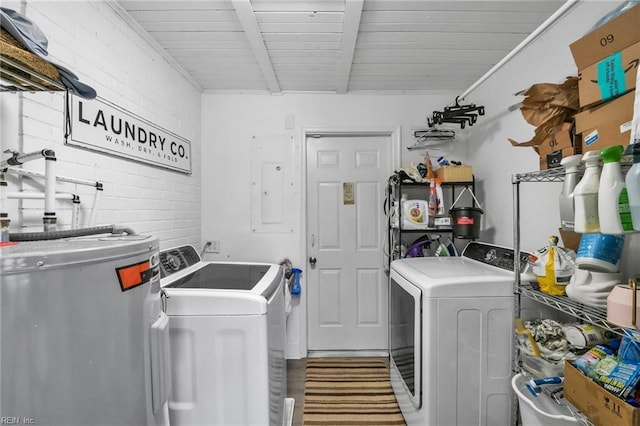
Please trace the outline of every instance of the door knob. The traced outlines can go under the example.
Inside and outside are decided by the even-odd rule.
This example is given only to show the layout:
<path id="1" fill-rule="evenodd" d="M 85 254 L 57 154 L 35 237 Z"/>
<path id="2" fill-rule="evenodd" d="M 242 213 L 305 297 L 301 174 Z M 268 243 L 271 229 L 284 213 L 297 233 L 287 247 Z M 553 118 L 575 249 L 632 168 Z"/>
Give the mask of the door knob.
<path id="1" fill-rule="evenodd" d="M 315 265 L 317 261 L 318 260 L 314 257 L 310 257 L 309 260 L 309 264 L 310 262 L 311 266 L 315 266 Z"/>

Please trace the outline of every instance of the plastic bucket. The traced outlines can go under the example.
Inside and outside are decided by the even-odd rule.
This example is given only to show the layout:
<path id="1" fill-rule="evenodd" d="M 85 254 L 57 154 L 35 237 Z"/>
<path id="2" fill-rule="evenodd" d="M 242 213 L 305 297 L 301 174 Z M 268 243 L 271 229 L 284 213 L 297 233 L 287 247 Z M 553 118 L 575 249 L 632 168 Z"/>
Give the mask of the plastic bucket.
<path id="1" fill-rule="evenodd" d="M 452 228 L 454 237 L 464 239 L 478 239 L 479 237 L 481 225 L 481 217 L 484 211 L 480 208 L 474 207 L 456 207 L 449 210 L 452 221 Z"/>
<path id="2" fill-rule="evenodd" d="M 567 407 L 559 404 L 553 399 L 546 394 L 542 393 L 534 397 L 527 389 L 525 385 L 527 378 L 521 374 L 517 374 L 512 379 L 512 387 L 518 398 L 521 418 L 522 422 L 522 426 L 575 426 L 580 422 L 573 416 Z"/>
<path id="3" fill-rule="evenodd" d="M 454 238 L 467 239 L 478 239 L 481 226 L 481 218 L 483 211 L 473 192 L 469 187 L 465 187 L 460 193 L 449 210 L 449 214 L 452 220 L 452 228 Z M 455 207 L 460 198 L 467 190 L 478 207 Z"/>

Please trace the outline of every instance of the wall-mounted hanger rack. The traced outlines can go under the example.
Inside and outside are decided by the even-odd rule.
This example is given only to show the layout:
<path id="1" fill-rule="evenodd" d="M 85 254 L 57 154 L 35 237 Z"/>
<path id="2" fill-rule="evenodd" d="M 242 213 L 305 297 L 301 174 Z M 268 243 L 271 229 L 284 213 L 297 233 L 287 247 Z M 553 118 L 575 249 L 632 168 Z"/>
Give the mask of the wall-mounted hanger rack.
<path id="1" fill-rule="evenodd" d="M 485 112 L 484 106 L 477 106 L 474 104 L 459 105 L 459 97 L 456 97 L 455 104 L 456 105 L 444 107 L 443 111 L 433 111 L 431 119 L 427 117 L 427 123 L 431 128 L 437 124 L 450 123 L 459 124 L 461 129 L 464 129 L 467 125 L 471 126 L 477 122 L 478 115 L 484 116 Z"/>
<path id="2" fill-rule="evenodd" d="M 426 149 L 430 147 L 436 147 L 455 140 L 455 133 L 453 130 L 437 129 L 421 129 L 412 131 L 416 142 L 411 146 L 407 147 L 408 150 Z"/>

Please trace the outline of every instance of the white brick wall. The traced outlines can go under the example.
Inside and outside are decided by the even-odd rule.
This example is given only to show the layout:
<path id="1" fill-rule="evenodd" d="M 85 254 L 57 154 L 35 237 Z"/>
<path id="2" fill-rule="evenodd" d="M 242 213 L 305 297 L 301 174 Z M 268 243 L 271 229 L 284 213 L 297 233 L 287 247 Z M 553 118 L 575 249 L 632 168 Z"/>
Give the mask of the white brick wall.
<path id="1" fill-rule="evenodd" d="M 49 40 L 48 54 L 76 73 L 82 81 L 96 88 L 98 96 L 191 141 L 192 174 L 188 175 L 64 144 L 64 109 L 65 97 L 63 93 L 0 93 L 0 150 L 10 149 L 26 152 L 48 148 L 56 151 L 58 175 L 98 181 L 104 184 L 103 198 L 96 224 L 119 224 L 129 226 L 139 233 L 151 234 L 160 238 L 162 248 L 183 244 L 193 244 L 200 248 L 201 230 L 201 94 L 188 82 L 104 1 L 39 1 L 27 1 L 25 10 L 18 1 L 3 1 L 3 6 L 22 12 L 39 26 Z M 42 230 L 42 201 L 24 201 L 10 200 L 11 232 Z M 77 193 L 81 198 L 81 225 L 87 222 L 95 192 L 93 188 L 74 184 L 58 183 L 57 191 Z M 42 190 L 42 180 L 27 178 L 21 181 L 10 175 L 9 191 Z M 58 229 L 68 229 L 71 225 L 71 202 L 57 200 Z M 32 161 L 22 167 L 44 173 L 44 161 Z M 20 135 L 20 114 L 22 118 L 22 139 Z"/>

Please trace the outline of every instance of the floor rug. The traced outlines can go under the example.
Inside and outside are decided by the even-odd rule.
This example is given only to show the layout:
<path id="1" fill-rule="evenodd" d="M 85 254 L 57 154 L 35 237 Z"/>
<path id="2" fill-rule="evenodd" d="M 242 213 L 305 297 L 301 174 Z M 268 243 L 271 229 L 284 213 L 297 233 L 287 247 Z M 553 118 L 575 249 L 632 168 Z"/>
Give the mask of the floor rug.
<path id="1" fill-rule="evenodd" d="M 389 371 L 386 358 L 311 358 L 307 360 L 303 417 L 303 426 L 340 426 L 344 425 L 357 426 L 382 425 L 387 426 L 406 425 L 394 395 L 389 379 Z"/>

